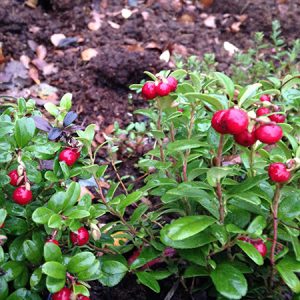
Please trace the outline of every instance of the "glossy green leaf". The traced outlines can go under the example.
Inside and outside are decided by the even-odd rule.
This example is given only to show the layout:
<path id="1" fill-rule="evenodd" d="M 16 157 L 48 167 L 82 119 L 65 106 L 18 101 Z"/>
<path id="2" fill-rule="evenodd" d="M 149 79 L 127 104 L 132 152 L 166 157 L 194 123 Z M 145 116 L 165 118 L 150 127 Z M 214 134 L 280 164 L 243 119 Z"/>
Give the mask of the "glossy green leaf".
<path id="1" fill-rule="evenodd" d="M 138 272 L 134 273 L 136 274 L 139 281 L 141 283 L 148 287 L 155 292 L 158 293 L 160 292 L 160 288 L 159 284 L 153 275 L 150 274 L 152 273 L 146 272 Z"/>
<path id="2" fill-rule="evenodd" d="M 60 263 L 51 261 L 53 262 L 47 262 L 43 264 L 42 269 L 43 273 L 47 275 L 56 279 L 64 279 L 66 275 L 66 267 Z"/>
<path id="3" fill-rule="evenodd" d="M 237 241 L 237 245 L 246 253 L 248 257 L 254 261 L 257 265 L 263 265 L 264 261 L 262 256 L 253 245 L 247 242 L 242 241 L 238 240 L 240 241 Z"/>
<path id="4" fill-rule="evenodd" d="M 33 138 L 35 131 L 35 123 L 33 119 L 32 118 L 28 118 L 22 117 L 24 118 L 19 119 L 16 121 L 15 130 L 15 138 L 19 147 L 22 148 L 27 145 L 29 141 Z"/>
<path id="5" fill-rule="evenodd" d="M 83 271 L 91 267 L 95 261 L 96 258 L 95 257 L 93 253 L 89 252 L 81 252 L 72 257 L 69 262 L 67 268 L 70 273 L 78 273 Z"/>
<path id="6" fill-rule="evenodd" d="M 219 82 L 223 85 L 226 91 L 226 92 L 230 99 L 232 99 L 234 95 L 234 91 L 235 89 L 233 81 L 227 76 L 224 74 L 220 72 L 216 72 L 214 73 Z"/>
<path id="7" fill-rule="evenodd" d="M 55 213 L 52 210 L 45 207 L 39 207 L 34 211 L 32 215 L 32 219 L 35 223 L 42 224 L 47 224 L 50 217 Z"/>
<path id="8" fill-rule="evenodd" d="M 62 262 L 62 254 L 61 250 L 59 246 L 51 242 L 46 242 L 44 246 L 44 257 L 46 262 L 54 261 L 58 262 Z"/>

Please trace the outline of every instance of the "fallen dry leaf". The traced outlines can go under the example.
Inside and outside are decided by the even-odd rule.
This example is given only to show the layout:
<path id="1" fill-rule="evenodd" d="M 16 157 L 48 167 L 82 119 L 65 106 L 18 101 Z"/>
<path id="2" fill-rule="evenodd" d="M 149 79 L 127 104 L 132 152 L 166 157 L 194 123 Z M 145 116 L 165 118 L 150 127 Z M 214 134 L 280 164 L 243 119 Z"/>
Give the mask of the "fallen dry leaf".
<path id="1" fill-rule="evenodd" d="M 57 34 L 53 34 L 50 38 L 51 41 L 54 46 L 57 47 L 62 40 L 66 38 L 67 37 L 63 34 L 59 33 Z"/>
<path id="2" fill-rule="evenodd" d="M 224 49 L 228 52 L 230 56 L 235 55 L 233 54 L 240 51 L 239 48 L 236 47 L 236 46 L 229 42 L 225 41 L 223 45 Z"/>
<path id="3" fill-rule="evenodd" d="M 210 7 L 213 3 L 215 1 L 213 0 L 200 0 L 200 3 L 206 8 Z"/>
<path id="4" fill-rule="evenodd" d="M 37 26 L 34 25 L 29 27 L 29 32 L 34 33 L 35 33 L 39 32 L 41 28 Z"/>
<path id="5" fill-rule="evenodd" d="M 25 55 L 21 55 L 20 57 L 20 61 L 24 66 L 25 68 L 29 69 L 30 58 L 29 57 Z"/>
<path id="6" fill-rule="evenodd" d="M 128 45 L 124 46 L 128 51 L 133 52 L 143 52 L 144 50 L 144 49 L 140 44 L 136 44 L 134 45 Z"/>
<path id="7" fill-rule="evenodd" d="M 124 8 L 121 10 L 121 14 L 124 19 L 126 19 L 130 18 L 131 14 L 132 16 L 132 11 L 128 9 Z"/>
<path id="8" fill-rule="evenodd" d="M 109 135 L 114 132 L 115 128 L 114 124 L 111 124 L 105 128 L 104 131 L 106 135 Z"/>
<path id="9" fill-rule="evenodd" d="M 81 56 L 82 60 L 87 61 L 91 60 L 92 58 L 97 56 L 98 53 L 96 49 L 92 48 L 89 48 L 87 49 L 83 51 L 82 50 Z"/>
<path id="10" fill-rule="evenodd" d="M 110 21 L 108 21 L 108 23 L 111 27 L 115 29 L 119 29 L 120 27 L 120 25 L 114 22 Z"/>
<path id="11" fill-rule="evenodd" d="M 91 196 L 91 199 L 94 199 L 95 198 L 94 194 L 90 191 L 89 191 L 87 187 L 83 186 L 81 186 L 80 195 L 79 200 L 85 195 L 87 194 Z"/>
<path id="12" fill-rule="evenodd" d="M 230 27 L 230 31 L 236 33 L 240 31 L 240 27 L 242 23 L 240 22 L 234 22 Z"/>
<path id="13" fill-rule="evenodd" d="M 45 46 L 43 45 L 39 45 L 36 49 L 36 54 L 38 59 L 43 60 L 45 59 L 47 54 L 47 50 Z"/>
<path id="14" fill-rule="evenodd" d="M 2 44 L 0 41 L 0 64 L 4 63 L 6 60 L 3 54 L 2 48 Z"/>
<path id="15" fill-rule="evenodd" d="M 57 73 L 58 72 L 58 68 L 54 66 L 54 64 L 52 63 L 48 63 L 50 64 L 46 64 L 43 68 L 42 71 L 44 76 L 45 76 Z"/>
<path id="16" fill-rule="evenodd" d="M 208 28 L 216 28 L 216 17 L 212 15 L 208 16 L 204 21 L 204 25 Z"/>
<path id="17" fill-rule="evenodd" d="M 179 22 L 183 23 L 184 24 L 189 24 L 194 23 L 195 17 L 193 15 L 185 13 L 186 14 L 181 15 L 180 19 L 179 17 Z"/>
<path id="18" fill-rule="evenodd" d="M 38 4 L 38 0 L 28 0 L 25 2 L 25 6 L 26 4 L 27 6 L 32 8 L 36 8 Z"/>
<path id="19" fill-rule="evenodd" d="M 39 69 L 39 70 L 43 70 L 43 68 L 48 64 L 43 60 L 41 60 L 37 58 L 36 58 L 31 61 L 33 65 Z"/>
<path id="20" fill-rule="evenodd" d="M 155 42 L 150 42 L 146 44 L 145 49 L 157 49 L 161 50 L 161 47 Z"/>
<path id="21" fill-rule="evenodd" d="M 38 45 L 35 41 L 31 40 L 28 40 L 27 43 L 31 50 L 35 52 Z"/>
<path id="22" fill-rule="evenodd" d="M 101 21 L 102 23 L 100 16 L 100 14 L 98 12 L 94 11 L 90 14 L 92 14 L 93 21 L 89 22 L 88 25 L 89 30 L 93 31 L 97 31 L 101 26 Z"/>
<path id="23" fill-rule="evenodd" d="M 38 105 L 43 105 L 47 102 L 50 102 L 54 104 L 58 104 L 58 94 L 57 96 L 58 89 L 46 83 L 40 83 L 39 85 L 35 85 L 31 87 L 30 86 L 30 91 L 33 98 L 37 98 L 35 99 Z"/>
<path id="24" fill-rule="evenodd" d="M 159 56 L 160 60 L 167 62 L 169 62 L 170 58 L 170 52 L 169 50 L 165 50 L 160 56 L 160 58 Z"/>
<path id="25" fill-rule="evenodd" d="M 39 76 L 37 68 L 33 67 L 35 66 L 30 66 L 28 73 L 30 78 L 37 84 L 40 84 Z"/>

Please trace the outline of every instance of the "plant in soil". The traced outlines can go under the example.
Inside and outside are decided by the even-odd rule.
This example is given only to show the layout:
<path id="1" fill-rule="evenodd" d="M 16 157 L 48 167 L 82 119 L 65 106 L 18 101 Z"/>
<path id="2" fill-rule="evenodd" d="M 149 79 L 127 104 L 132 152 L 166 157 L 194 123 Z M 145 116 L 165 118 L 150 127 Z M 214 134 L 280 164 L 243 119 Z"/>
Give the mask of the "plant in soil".
<path id="1" fill-rule="evenodd" d="M 89 281 L 96 280 L 101 285 L 111 287 L 116 285 L 129 273 L 135 275 L 138 282 L 159 293 L 161 280 L 168 278 L 174 281 L 174 293 L 179 284 L 191 295 L 200 289 L 215 298 L 239 299 L 243 297 L 259 299 L 269 296 L 278 299 L 284 299 L 287 289 L 296 294 L 300 292 L 300 282 L 296 274 L 300 268 L 299 234 L 300 196 L 297 188 L 300 151 L 298 139 L 300 122 L 296 117 L 299 104 L 292 96 L 288 104 L 284 95 L 294 95 L 298 91 L 299 77 L 289 75 L 280 81 L 280 86 L 272 80 L 266 80 L 243 87 L 235 84 L 226 74 L 215 72 L 203 73 L 179 69 L 172 72 L 162 71 L 156 75 L 146 72 L 151 79 L 145 83 L 131 86 L 149 103 L 149 108 L 137 110 L 136 114 L 143 115 L 149 124 L 137 123 L 124 131 L 117 129 L 116 134 L 130 136 L 132 142 L 139 138 L 144 147 L 137 166 L 143 172 L 138 187 L 131 183 L 126 184 L 119 175 L 115 180 L 107 180 L 105 173 L 109 163 L 115 171 L 121 145 L 113 145 L 119 138 L 106 136 L 107 141 L 99 146 L 94 143 L 95 125 L 89 125 L 85 128 L 74 124 L 77 114 L 71 111 L 71 94 L 63 95 L 59 105 L 45 104 L 46 115 L 36 108 L 33 100 L 18 99 L 15 103 L 1 96 L 0 133 L 0 182 L 2 190 L 0 197 L 0 299 L 44 299 L 49 296 L 53 299 L 90 299 Z M 109 151 L 108 162 L 101 162 L 97 154 L 106 143 Z M 273 114 L 285 115 L 283 122 L 270 119 Z M 268 95 L 271 101 L 260 101 L 261 95 Z M 256 113 L 263 108 L 269 108 L 262 114 Z M 137 130 L 133 137 L 131 130 Z M 87 185 L 91 191 L 86 194 Z"/>

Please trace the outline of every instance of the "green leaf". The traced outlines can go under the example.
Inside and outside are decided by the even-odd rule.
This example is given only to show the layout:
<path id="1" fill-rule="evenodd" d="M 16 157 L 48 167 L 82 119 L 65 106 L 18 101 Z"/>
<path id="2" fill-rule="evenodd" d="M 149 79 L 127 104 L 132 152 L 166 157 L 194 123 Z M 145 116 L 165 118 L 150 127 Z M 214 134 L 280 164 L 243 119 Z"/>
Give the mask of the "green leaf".
<path id="1" fill-rule="evenodd" d="M 34 270 L 30 278 L 30 286 L 31 288 L 37 286 L 40 282 L 42 278 L 42 269 L 40 268 L 38 268 Z"/>
<path id="2" fill-rule="evenodd" d="M 216 97 L 210 95 L 198 93 L 194 93 L 194 92 L 192 93 L 188 93 L 184 94 L 184 98 L 185 97 L 191 101 L 194 101 L 199 100 L 205 104 L 203 105 L 208 105 L 212 107 L 215 110 L 221 110 L 225 108 L 221 100 Z"/>
<path id="3" fill-rule="evenodd" d="M 47 262 L 43 264 L 42 269 L 43 273 L 47 275 L 56 279 L 65 279 L 66 273 L 66 267 L 60 263 L 51 261 L 53 262 Z"/>
<path id="4" fill-rule="evenodd" d="M 186 71 L 182 69 L 178 69 L 176 70 L 172 72 L 171 72 L 169 76 L 171 76 L 177 79 L 178 80 L 185 78 L 187 74 L 187 71 Z"/>
<path id="5" fill-rule="evenodd" d="M 34 242 L 30 240 L 26 240 L 23 244 L 24 253 L 27 259 L 31 262 L 35 264 L 37 264 L 41 261 L 42 257 L 39 247 Z"/>
<path id="6" fill-rule="evenodd" d="M 294 192 L 293 195 L 287 195 L 289 196 L 283 198 L 280 204 L 279 209 L 279 218 L 288 218 L 292 219 L 300 216 L 300 193 L 296 192 Z"/>
<path id="7" fill-rule="evenodd" d="M 27 145 L 29 141 L 33 138 L 35 131 L 35 123 L 33 119 L 32 118 L 28 118 L 24 117 L 20 119 L 19 118 L 16 122 L 15 129 L 15 138 L 17 143 L 20 148 L 22 148 Z"/>
<path id="8" fill-rule="evenodd" d="M 81 295 L 79 294 L 86 296 L 87 298 L 90 294 L 88 288 L 83 285 L 78 284 L 80 283 L 75 283 L 77 284 L 73 284 L 72 289 L 72 290 L 75 295 Z"/>
<path id="9" fill-rule="evenodd" d="M 253 234 L 259 236 L 261 236 L 264 228 L 266 227 L 267 223 L 266 224 L 266 219 L 262 216 L 257 216 L 249 225 L 247 230 L 249 234 Z"/>
<path id="10" fill-rule="evenodd" d="M 225 297 L 231 299 L 240 299 L 247 294 L 247 282 L 243 274 L 236 268 L 231 265 L 225 263 L 217 265 L 216 269 L 212 271 L 210 275 L 215 286 L 218 292 Z"/>
<path id="11" fill-rule="evenodd" d="M 73 182 L 69 185 L 67 190 L 63 207 L 64 210 L 73 206 L 76 204 L 80 196 L 81 188 L 80 189 L 80 184 L 77 182 L 71 181 Z"/>
<path id="12" fill-rule="evenodd" d="M 11 281 L 17 278 L 24 270 L 24 266 L 23 262 L 8 261 L 7 263 L 3 264 L 1 268 L 5 271 L 5 275 L 2 277 L 7 281 Z"/>
<path id="13" fill-rule="evenodd" d="M 155 75 L 148 71 L 144 71 L 144 73 L 150 77 L 153 81 L 157 81 L 155 80 L 157 79 Z"/>
<path id="14" fill-rule="evenodd" d="M 94 264 L 96 258 L 95 257 L 93 253 L 89 252 L 81 252 L 72 257 L 69 262 L 67 268 L 70 273 L 78 273 L 88 269 L 89 268 Z"/>
<path id="15" fill-rule="evenodd" d="M 26 238 L 26 236 L 20 236 L 16 238 L 15 238 L 11 244 L 9 246 L 9 254 L 11 259 L 15 261 L 23 261 L 25 257 L 25 254 L 22 245 Z"/>
<path id="16" fill-rule="evenodd" d="M 237 241 L 237 245 L 246 253 L 248 257 L 254 261 L 257 265 L 263 265 L 264 261 L 262 256 L 253 245 L 247 242 L 242 241 L 238 240 L 240 241 Z"/>
<path id="17" fill-rule="evenodd" d="M 46 282 L 46 286 L 48 290 L 52 293 L 55 293 L 62 289 L 65 286 L 66 278 L 63 278 L 59 279 L 48 276 L 47 275 Z"/>
<path id="18" fill-rule="evenodd" d="M 256 186 L 261 182 L 267 179 L 269 175 L 265 174 L 261 174 L 254 177 L 250 177 L 248 178 L 244 181 L 240 183 L 238 183 L 232 187 L 228 188 L 228 193 L 233 194 L 239 194 L 252 188 Z"/>
<path id="19" fill-rule="evenodd" d="M 57 214 L 53 214 L 49 219 L 48 222 L 48 226 L 49 228 L 60 229 L 62 225 L 62 218 L 61 216 Z"/>
<path id="20" fill-rule="evenodd" d="M 144 247 L 141 252 L 139 256 L 134 260 L 130 266 L 130 269 L 135 269 L 144 266 L 145 264 L 158 257 L 161 255 L 161 252 L 152 247 Z"/>
<path id="21" fill-rule="evenodd" d="M 184 140 L 178 140 L 174 142 L 169 143 L 167 148 L 168 148 L 169 151 L 174 151 L 178 152 L 187 150 L 195 148 L 203 147 L 207 146 L 207 144 L 202 142 L 197 141 L 199 140 L 186 139 Z"/>
<path id="22" fill-rule="evenodd" d="M 148 287 L 155 292 L 158 293 L 160 292 L 160 287 L 158 282 L 152 274 L 148 272 L 137 272 L 134 274 L 136 274 L 139 281 L 141 283 Z"/>
<path id="23" fill-rule="evenodd" d="M 80 219 L 85 218 L 90 216 L 90 214 L 87 210 L 79 209 L 72 209 L 71 211 L 65 212 L 65 214 L 64 215 L 68 217 L 70 219 Z"/>
<path id="24" fill-rule="evenodd" d="M 9 296 L 6 300 L 28 300 L 26 299 L 35 300 L 41 300 L 40 296 L 39 295 L 35 293 L 25 289 L 26 288 L 19 288 Z"/>
<path id="25" fill-rule="evenodd" d="M 0 278 L 0 300 L 6 300 L 8 295 L 8 285 L 5 279 L 1 277 Z"/>
<path id="26" fill-rule="evenodd" d="M 47 111 L 53 116 L 55 117 L 58 116 L 59 112 L 59 111 L 56 105 L 52 103 L 48 102 L 50 103 L 46 103 L 44 106 Z"/>
<path id="27" fill-rule="evenodd" d="M 4 209 L 0 209 L 0 225 L 2 225 L 3 224 L 5 220 L 7 215 L 7 211 Z"/>
<path id="28" fill-rule="evenodd" d="M 202 266 L 197 266 L 193 265 L 186 268 L 183 277 L 186 278 L 191 278 L 201 276 L 205 276 L 206 278 L 209 274 L 206 268 Z"/>
<path id="29" fill-rule="evenodd" d="M 207 173 L 207 180 L 210 185 L 214 187 L 218 184 L 216 183 L 228 175 L 233 173 L 233 169 L 228 167 L 213 167 L 209 169 Z"/>
<path id="30" fill-rule="evenodd" d="M 39 207 L 34 211 L 32 215 L 32 219 L 35 223 L 40 224 L 47 224 L 50 218 L 54 213 L 53 211 L 45 207 Z"/>
<path id="31" fill-rule="evenodd" d="M 234 95 L 234 91 L 235 89 L 233 81 L 227 76 L 225 74 L 218 72 L 214 72 L 215 75 L 218 80 L 224 87 L 226 91 L 226 92 L 230 99 L 232 99 Z"/>
<path id="32" fill-rule="evenodd" d="M 124 209 L 128 206 L 138 201 L 142 197 L 144 193 L 140 191 L 136 191 L 126 196 L 126 198 L 124 200 L 123 199 L 119 205 L 119 209 Z"/>
<path id="33" fill-rule="evenodd" d="M 101 276 L 99 280 L 103 285 L 111 287 L 117 285 L 123 278 L 125 276 L 128 269 L 125 265 L 118 261 L 108 260 L 104 260 L 101 265 Z"/>
<path id="34" fill-rule="evenodd" d="M 46 242 L 44 246 L 44 257 L 46 262 L 54 261 L 58 262 L 62 262 L 62 254 L 61 250 L 59 246 L 51 242 Z"/>
<path id="35" fill-rule="evenodd" d="M 284 259 L 279 262 L 276 266 L 276 268 L 278 271 L 283 280 L 294 293 L 300 293 L 300 282 L 297 275 L 294 273 L 299 273 L 300 271 L 300 262 L 297 261 L 293 258 L 289 257 L 285 257 Z"/>
<path id="36" fill-rule="evenodd" d="M 71 93 L 67 93 L 65 94 L 64 94 L 60 101 L 60 107 L 64 108 L 67 112 L 68 111 L 71 109 L 72 105 L 72 95 Z"/>
<path id="37" fill-rule="evenodd" d="M 180 218 L 165 226 L 167 233 L 168 237 L 173 240 L 182 240 L 190 237 L 197 234 L 205 229 L 209 226 L 216 222 L 216 219 L 213 218 L 209 216 L 203 216 L 205 215 L 201 216 L 188 216 Z"/>
<path id="38" fill-rule="evenodd" d="M 79 280 L 86 281 L 99 279 L 100 277 L 101 272 L 100 267 L 100 262 L 97 260 L 96 260 L 91 267 L 83 271 L 78 273 L 77 276 Z"/>
<path id="39" fill-rule="evenodd" d="M 246 101 L 256 95 L 257 90 L 263 85 L 259 83 L 256 83 L 248 86 L 247 86 L 243 93 L 241 93 L 239 99 L 238 104 L 241 108 L 243 105 Z M 256 101 L 255 99 L 254 101 Z"/>
<path id="40" fill-rule="evenodd" d="M 47 204 L 49 209 L 57 213 L 61 211 L 62 210 L 64 206 L 64 202 L 66 198 L 66 192 L 60 191 L 51 196 L 51 197 Z"/>

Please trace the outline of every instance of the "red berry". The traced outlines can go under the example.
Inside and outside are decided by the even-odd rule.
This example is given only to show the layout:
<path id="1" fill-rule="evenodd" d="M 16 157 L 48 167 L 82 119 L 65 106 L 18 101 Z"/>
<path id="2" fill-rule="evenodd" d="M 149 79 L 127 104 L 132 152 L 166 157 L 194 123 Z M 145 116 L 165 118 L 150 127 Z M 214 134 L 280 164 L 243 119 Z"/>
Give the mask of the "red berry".
<path id="1" fill-rule="evenodd" d="M 260 101 L 264 102 L 265 101 L 271 102 L 271 97 L 269 95 L 265 94 L 260 96 Z"/>
<path id="2" fill-rule="evenodd" d="M 227 128 L 226 128 L 224 123 L 223 120 L 224 114 L 228 111 L 226 110 L 220 110 L 216 112 L 215 112 L 212 118 L 211 123 L 212 127 L 219 133 L 224 134 L 228 133 Z"/>
<path id="3" fill-rule="evenodd" d="M 63 288 L 59 291 L 53 294 L 52 296 L 52 300 L 70 300 L 71 298 L 71 290 L 66 287 Z"/>
<path id="4" fill-rule="evenodd" d="M 285 164 L 281 163 L 271 163 L 268 169 L 268 173 L 271 180 L 275 182 L 283 183 L 288 181 L 290 179 L 291 175 L 289 171 L 287 171 L 286 166 Z"/>
<path id="5" fill-rule="evenodd" d="M 147 82 L 143 85 L 142 90 L 142 94 L 145 99 L 149 100 L 153 99 L 157 96 L 156 87 L 155 83 L 153 82 Z"/>
<path id="6" fill-rule="evenodd" d="M 176 90 L 178 82 L 177 81 L 174 77 L 171 76 L 167 78 L 168 85 L 170 86 L 171 92 L 174 92 Z"/>
<path id="7" fill-rule="evenodd" d="M 77 297 L 77 300 L 90 300 L 90 298 L 81 294 L 80 293 Z"/>
<path id="8" fill-rule="evenodd" d="M 246 130 L 236 135 L 234 135 L 234 140 L 240 145 L 247 147 L 252 146 L 257 140 L 255 134 L 255 133 L 253 130 L 251 133 Z"/>
<path id="9" fill-rule="evenodd" d="M 227 110 L 222 119 L 222 121 L 228 132 L 228 133 L 233 134 L 238 134 L 246 130 L 248 126 L 249 122 L 247 113 L 244 110 L 232 108 Z"/>
<path id="10" fill-rule="evenodd" d="M 257 240 L 259 241 L 252 241 L 251 244 L 253 244 L 253 245 L 261 255 L 263 257 L 265 257 L 267 253 L 267 248 L 265 244 L 262 240 Z"/>
<path id="11" fill-rule="evenodd" d="M 259 108 L 256 112 L 257 117 L 258 117 L 269 114 L 270 112 L 269 108 L 265 107 L 263 107 Z"/>
<path id="12" fill-rule="evenodd" d="M 156 87 L 156 93 L 160 96 L 165 96 L 169 95 L 170 91 L 171 93 L 171 88 L 169 84 L 164 82 L 160 82 Z"/>
<path id="13" fill-rule="evenodd" d="M 245 242 L 250 242 L 251 244 L 251 239 L 248 237 L 240 237 L 237 239 Z"/>
<path id="14" fill-rule="evenodd" d="M 46 243 L 50 243 L 48 242 L 52 243 L 57 244 L 55 245 L 59 246 L 59 242 L 55 239 L 49 238 L 51 239 L 47 239 L 46 242 Z"/>
<path id="15" fill-rule="evenodd" d="M 0 230 L 2 228 L 4 228 L 5 224 L 6 223 L 2 223 L 0 226 Z"/>
<path id="16" fill-rule="evenodd" d="M 73 150 L 73 149 L 68 148 L 63 150 L 62 150 L 59 155 L 59 159 L 60 161 L 64 161 L 68 166 L 71 166 L 77 161 L 78 157 L 78 153 Z"/>
<path id="17" fill-rule="evenodd" d="M 269 116 L 270 120 L 274 121 L 272 122 L 280 123 L 284 123 L 286 118 L 285 115 L 281 114 L 274 114 Z"/>
<path id="18" fill-rule="evenodd" d="M 76 245 L 81 246 L 85 244 L 89 241 L 89 233 L 87 229 L 83 227 L 81 227 L 75 232 L 70 232 L 70 238 L 73 244 Z"/>
<path id="19" fill-rule="evenodd" d="M 10 177 L 10 184 L 13 186 L 18 186 L 18 182 L 19 176 L 17 170 L 11 170 L 13 171 L 9 172 L 8 176 Z"/>
<path id="20" fill-rule="evenodd" d="M 282 138 L 283 134 L 281 127 L 277 125 L 273 125 L 269 124 L 271 125 L 263 125 L 259 127 L 255 130 L 255 135 L 258 140 L 266 144 L 273 144 L 277 142 Z"/>
<path id="21" fill-rule="evenodd" d="M 31 191 L 26 189 L 25 186 L 19 186 L 21 187 L 17 187 L 13 193 L 12 197 L 14 202 L 18 203 L 16 204 L 25 205 L 32 201 L 32 193 Z"/>

